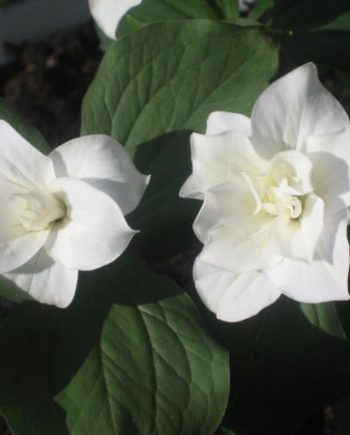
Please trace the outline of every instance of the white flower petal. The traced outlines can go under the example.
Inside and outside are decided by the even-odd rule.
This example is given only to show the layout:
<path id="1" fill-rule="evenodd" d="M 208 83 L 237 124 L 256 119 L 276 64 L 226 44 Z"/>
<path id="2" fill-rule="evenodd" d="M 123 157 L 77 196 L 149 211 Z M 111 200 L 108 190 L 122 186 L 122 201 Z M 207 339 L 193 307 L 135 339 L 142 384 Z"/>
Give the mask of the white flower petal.
<path id="1" fill-rule="evenodd" d="M 273 180 L 279 184 L 285 178 L 288 182 L 288 195 L 299 195 L 311 192 L 313 188 L 311 177 L 312 169 L 312 163 L 310 159 L 300 152 L 293 150 L 289 150 L 287 151 L 283 151 L 275 155 L 271 163 L 271 169 L 269 173 Z"/>
<path id="2" fill-rule="evenodd" d="M 140 174 L 127 154 L 122 146 L 109 136 L 103 135 L 90 135 L 74 139 L 56 148 L 49 156 L 53 161 L 55 172 L 58 177 L 66 177 L 79 178 L 110 195 L 119 205 L 124 215 L 133 210 L 139 203 L 149 181 L 149 177 Z"/>
<path id="3" fill-rule="evenodd" d="M 324 225 L 324 202 L 317 196 L 313 194 L 308 194 L 304 203 L 302 215 L 299 220 L 293 220 L 286 216 L 281 216 L 276 219 L 275 223 L 271 228 L 272 235 L 278 253 L 282 256 L 288 258 L 305 260 L 311 262 L 314 258 L 315 248 L 323 231 Z"/>
<path id="4" fill-rule="evenodd" d="M 90 270 L 98 268 L 113 261 L 123 253 L 135 233 L 127 224 L 119 207 L 109 196 L 86 183 L 78 179 L 58 178 L 53 187 L 61 195 L 68 207 L 68 218 L 62 224 L 58 224 L 51 232 L 45 246 L 47 253 L 55 260 L 70 268 L 82 270 Z"/>
<path id="5" fill-rule="evenodd" d="M 232 130 L 245 136 L 249 137 L 251 134 L 251 122 L 249 118 L 243 115 L 237 113 L 223 112 L 217 111 L 210 114 L 207 120 L 207 124 L 206 135 L 216 135 L 222 133 L 226 131 Z"/>
<path id="6" fill-rule="evenodd" d="M 307 142 L 307 148 L 308 156 L 313 163 L 313 172 L 312 176 L 314 189 L 317 194 L 322 197 L 326 204 L 336 212 L 339 207 L 341 208 L 350 205 L 350 175 L 349 171 L 350 153 L 350 129 L 340 132 L 326 135 L 310 137 Z M 339 202 L 340 198 L 343 202 Z"/>
<path id="7" fill-rule="evenodd" d="M 140 4 L 142 0 L 89 0 L 89 4 L 91 13 L 93 17 L 99 26 L 108 37 L 115 40 L 115 35 L 117 27 L 122 17 L 126 14 L 129 9 Z"/>
<path id="8" fill-rule="evenodd" d="M 42 185 L 51 182 L 55 177 L 52 163 L 50 159 L 35 148 L 24 139 L 11 125 L 0 119 L 0 136 L 1 140 L 0 147 L 0 179 L 4 181 L 10 182 L 21 185 L 25 187 L 29 187 L 33 185 Z"/>
<path id="9" fill-rule="evenodd" d="M 34 257 L 21 267 L 3 276 L 9 280 L 20 289 L 28 294 L 34 299 L 42 303 L 53 305 L 63 308 L 67 307 L 71 302 L 74 296 L 76 288 L 78 276 L 78 271 L 73 269 L 68 269 L 61 264 L 52 260 L 47 254 L 42 248 Z"/>
<path id="10" fill-rule="evenodd" d="M 318 259 L 308 264 L 302 261 L 285 259 L 283 262 L 272 269 L 267 269 L 265 272 L 270 279 L 281 291 L 284 294 L 295 300 L 306 303 L 318 303 L 336 300 L 345 300 L 349 299 L 348 288 L 347 283 L 348 279 L 349 261 L 349 247 L 346 236 L 346 230 L 347 224 L 344 220 L 338 227 L 336 234 L 334 234 L 335 239 L 332 258 L 332 264 L 327 261 L 329 254 L 328 252 L 329 244 L 320 242 L 318 248 Z"/>
<path id="11" fill-rule="evenodd" d="M 266 229 L 255 235 L 248 237 L 240 233 L 238 227 L 235 231 L 232 227 L 221 226 L 211 231 L 209 240 L 203 248 L 201 255 L 202 260 L 207 263 L 222 269 L 236 273 L 240 273 L 272 267 L 281 262 L 281 257 L 274 252 L 270 237 L 270 230 Z"/>
<path id="12" fill-rule="evenodd" d="M 37 232 L 20 233 L 16 236 L 0 243 L 0 256 L 1 260 L 0 265 L 0 273 L 2 274 L 16 269 L 24 264 L 28 261 L 38 252 L 45 242 L 48 236 L 48 231 L 35 231 Z"/>
<path id="13" fill-rule="evenodd" d="M 259 198 L 244 173 L 233 173 L 229 182 L 215 186 L 205 193 L 205 199 L 193 225 L 194 232 L 202 243 L 208 243 L 210 230 L 215 226 L 222 223 L 237 229 L 242 233 L 249 235 L 258 231 L 265 225 L 265 220 L 261 214 L 257 215 L 255 213 L 260 206 Z"/>
<path id="14" fill-rule="evenodd" d="M 277 300 L 281 294 L 272 284 L 264 274 L 258 271 L 254 271 L 238 275 L 230 272 L 221 270 L 205 263 L 198 257 L 195 262 L 193 272 L 194 279 L 197 291 L 205 304 L 211 311 L 215 313 L 218 319 L 233 322 L 244 320 L 256 314 Z"/>
<path id="15" fill-rule="evenodd" d="M 254 150 L 248 138 L 240 133 L 230 130 L 218 135 L 208 136 L 195 133 L 191 134 L 191 144 L 192 174 L 182 187 L 180 191 L 180 196 L 202 199 L 205 191 L 216 185 L 221 184 L 229 180 L 230 175 L 234 172 L 243 171 L 254 173 L 263 173 L 266 169 L 267 165 L 266 161 L 259 157 Z"/>
<path id="16" fill-rule="evenodd" d="M 276 81 L 263 92 L 256 102 L 252 114 L 252 142 L 258 152 L 265 158 L 270 158 L 277 152 L 289 148 L 302 149 L 308 136 L 335 132 L 345 128 L 349 128 L 349 119 L 345 111 L 335 98 L 330 94 L 318 80 L 316 67 L 309 63 L 298 68 Z"/>
<path id="17" fill-rule="evenodd" d="M 14 206 L 12 198 L 19 194 L 26 194 L 28 190 L 16 184 L 0 181 L 1 224 L 0 227 L 0 273 L 4 273 L 10 271 L 19 267 L 25 263 L 36 254 L 44 243 L 48 235 L 48 231 L 39 231 L 29 232 L 24 229 L 20 222 L 16 213 L 16 207 Z"/>

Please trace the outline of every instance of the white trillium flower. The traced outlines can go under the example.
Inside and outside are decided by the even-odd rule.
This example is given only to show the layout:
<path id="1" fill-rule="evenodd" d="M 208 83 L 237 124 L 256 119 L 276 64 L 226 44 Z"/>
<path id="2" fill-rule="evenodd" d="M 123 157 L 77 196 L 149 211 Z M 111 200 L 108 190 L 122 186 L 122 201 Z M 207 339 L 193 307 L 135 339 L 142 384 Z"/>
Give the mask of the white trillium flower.
<path id="1" fill-rule="evenodd" d="M 119 23 L 123 17 L 131 8 L 140 4 L 142 0 L 89 0 L 89 4 L 91 13 L 94 19 L 100 28 L 108 37 L 112 39 L 116 39 L 116 30 Z"/>
<path id="2" fill-rule="evenodd" d="M 238 321 L 252 316 L 275 301 L 282 294 L 301 302 L 314 303 L 349 299 L 347 284 L 349 261 L 349 248 L 346 235 L 350 197 L 350 123 L 347 115 L 339 103 L 319 82 L 314 64 L 306 64 L 294 70 L 268 87 L 257 100 L 253 109 L 251 119 L 237 113 L 215 112 L 208 117 L 206 135 L 194 133 L 191 138 L 191 147 L 193 172 L 182 188 L 180 196 L 205 200 L 194 224 L 194 231 L 204 246 L 194 265 L 194 281 L 199 294 L 208 308 L 224 321 Z"/>
<path id="3" fill-rule="evenodd" d="M 32 298 L 44 303 L 64 307 L 68 306 L 74 297 L 79 270 L 93 270 L 112 262 L 122 254 L 135 233 L 128 225 L 123 215 L 133 210 L 138 204 L 147 186 L 148 178 L 139 173 L 121 146 L 110 137 L 103 135 L 93 135 L 74 139 L 58 147 L 47 156 L 38 151 L 5 121 L 0 121 L 0 189 L 1 211 L 0 244 L 0 272 L 7 282 L 29 294 Z"/>

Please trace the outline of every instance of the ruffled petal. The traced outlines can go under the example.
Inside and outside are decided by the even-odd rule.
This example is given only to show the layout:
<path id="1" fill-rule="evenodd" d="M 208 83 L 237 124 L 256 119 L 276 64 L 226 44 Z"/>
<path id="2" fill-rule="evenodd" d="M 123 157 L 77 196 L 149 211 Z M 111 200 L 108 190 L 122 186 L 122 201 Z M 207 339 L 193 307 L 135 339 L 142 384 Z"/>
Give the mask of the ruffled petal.
<path id="1" fill-rule="evenodd" d="M 201 255 L 202 260 L 207 263 L 222 269 L 235 273 L 240 273 L 272 267 L 279 263 L 282 259 L 275 251 L 270 238 L 270 232 L 269 228 L 263 230 L 259 233 L 248 237 L 239 233 L 239 228 L 233 231 L 231 227 L 221 225 L 220 227 L 214 229 L 210 234 L 210 238 L 203 248 Z"/>
<path id="2" fill-rule="evenodd" d="M 50 158 L 41 153 L 24 139 L 11 125 L 0 119 L 0 180 L 30 188 L 31 186 L 36 185 L 40 186 L 51 182 L 55 177 L 53 166 Z"/>
<path id="3" fill-rule="evenodd" d="M 256 102 L 252 114 L 252 142 L 258 152 L 265 158 L 270 158 L 279 151 L 290 148 L 301 149 L 305 146 L 307 137 L 311 135 L 319 135 L 337 132 L 344 128 L 349 128 L 349 118 L 340 104 L 324 87 L 319 81 L 315 64 L 309 63 L 294 70 L 273 83 L 261 95 Z"/>
<path id="4" fill-rule="evenodd" d="M 34 299 L 42 303 L 56 306 L 62 308 L 67 307 L 71 302 L 74 296 L 77 284 L 78 274 L 78 270 L 69 269 L 51 259 L 42 248 L 34 257 L 21 267 L 11 272 L 4 275 L 5 279 L 9 280 L 21 290 L 29 294 Z"/>
<path id="5" fill-rule="evenodd" d="M 312 171 L 313 167 L 312 162 L 306 155 L 294 150 L 289 150 L 278 153 L 272 160 L 269 174 L 278 185 L 285 180 L 288 182 L 288 187 L 286 193 L 290 195 L 302 195 L 310 192 L 313 190 L 312 179 Z"/>
<path id="6" fill-rule="evenodd" d="M 206 135 L 216 135 L 227 131 L 232 130 L 245 136 L 249 137 L 251 134 L 251 122 L 249 118 L 243 115 L 237 113 L 223 112 L 217 111 L 210 114 L 207 120 L 207 124 Z"/>
<path id="7" fill-rule="evenodd" d="M 332 262 L 329 262 L 329 244 L 322 241 L 318 244 L 317 259 L 309 264 L 303 261 L 285 259 L 283 262 L 274 268 L 265 271 L 266 274 L 277 288 L 280 288 L 282 293 L 295 300 L 306 303 L 318 303 L 336 300 L 345 300 L 349 299 L 348 287 L 347 283 L 348 279 L 349 263 L 349 247 L 346 235 L 347 222 L 343 221 L 338 227 L 336 232 L 332 255 Z"/>
<path id="8" fill-rule="evenodd" d="M 16 269 L 24 264 L 32 258 L 40 249 L 44 244 L 48 236 L 48 231 L 38 231 L 34 232 L 22 233 L 15 237 L 4 242 L 0 242 L 0 256 L 1 260 L 0 265 L 0 273 L 2 274 Z"/>
<path id="9" fill-rule="evenodd" d="M 209 242 L 209 234 L 212 228 L 220 224 L 231 226 L 233 230 L 238 229 L 242 233 L 249 235 L 259 232 L 266 223 L 264 216 L 260 214 L 256 215 L 256 211 L 261 207 L 260 200 L 249 179 L 244 173 L 233 173 L 230 182 L 215 186 L 205 193 L 205 199 L 193 225 L 194 231 L 198 238 L 203 244 Z"/>
<path id="10" fill-rule="evenodd" d="M 203 135 L 195 133 L 191 135 L 191 144 L 192 174 L 182 187 L 180 191 L 180 196 L 202 199 L 205 191 L 216 185 L 221 184 L 229 180 L 232 173 L 242 171 L 254 174 L 265 173 L 267 166 L 267 162 L 258 156 L 254 150 L 248 138 L 240 133 L 231 130 L 217 135 Z"/>
<path id="11" fill-rule="evenodd" d="M 241 274 L 237 274 L 219 269 L 202 261 L 200 256 L 195 261 L 193 272 L 194 280 L 198 292 L 205 305 L 213 312 L 215 313 L 218 319 L 230 322 L 234 322 L 243 320 L 253 316 L 277 300 L 281 294 L 263 273 L 256 271 Z"/>
<path id="12" fill-rule="evenodd" d="M 52 187 L 63 199 L 67 207 L 67 218 L 62 222 L 57 224 L 51 231 L 48 239 L 44 247 L 50 257 L 70 268 L 81 270 L 90 270 L 98 268 L 113 261 L 121 255 L 126 248 L 135 233 L 127 224 L 119 207 L 109 196 L 86 183 L 78 179 L 58 178 Z"/>
<path id="13" fill-rule="evenodd" d="M 346 130 L 341 132 L 326 135 L 310 137 L 307 142 L 307 148 L 308 156 L 313 163 L 313 184 L 315 192 L 323 199 L 329 208 L 336 212 L 340 209 L 350 205 L 350 173 L 349 169 L 350 155 L 350 130 Z"/>
<path id="14" fill-rule="evenodd" d="M 66 177 L 79 178 L 110 195 L 119 205 L 124 214 L 131 212 L 137 205 L 140 201 L 149 181 L 149 177 L 140 174 L 127 154 L 121 145 L 112 138 L 105 135 L 91 135 L 74 139 L 56 148 L 49 156 L 53 162 L 57 177 Z"/>
<path id="15" fill-rule="evenodd" d="M 314 259 L 316 246 L 324 229 L 324 203 L 322 199 L 313 194 L 309 194 L 306 198 L 303 208 L 302 216 L 297 220 L 290 219 L 288 216 L 280 216 L 275 219 L 274 225 L 271 226 L 271 237 L 273 238 L 276 250 L 283 257 L 295 259 L 301 259 L 310 262 Z"/>
<path id="16" fill-rule="evenodd" d="M 99 26 L 108 37 L 115 40 L 115 35 L 117 27 L 122 17 L 126 14 L 129 9 L 140 4 L 142 0 L 89 0 L 89 4 L 91 13 L 93 17 Z"/>

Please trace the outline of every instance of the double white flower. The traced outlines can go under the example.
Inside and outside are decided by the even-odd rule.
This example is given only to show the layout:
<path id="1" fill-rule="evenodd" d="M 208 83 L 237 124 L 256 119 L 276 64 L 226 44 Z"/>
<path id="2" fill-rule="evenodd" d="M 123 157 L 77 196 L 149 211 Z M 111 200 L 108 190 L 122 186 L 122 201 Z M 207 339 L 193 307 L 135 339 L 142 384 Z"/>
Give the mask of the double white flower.
<path id="1" fill-rule="evenodd" d="M 74 297 L 79 270 L 92 270 L 112 262 L 124 251 L 135 232 L 127 224 L 123 215 L 133 210 L 139 203 L 149 179 L 138 172 L 121 146 L 111 138 L 103 135 L 95 135 L 78 138 L 62 145 L 46 156 L 33 147 L 5 121 L 0 121 L 0 190 L 1 212 L 0 239 L 0 272 L 7 281 L 28 293 L 33 298 L 41 302 L 66 307 Z"/>
<path id="2" fill-rule="evenodd" d="M 194 224 L 194 231 L 204 246 L 194 265 L 194 279 L 196 287 L 205 304 L 222 320 L 238 321 L 252 316 L 284 294 L 296 300 L 308 303 L 315 303 L 349 298 L 347 284 L 349 261 L 349 248 L 346 234 L 350 196 L 349 166 L 350 162 L 350 123 L 347 115 L 339 103 L 319 82 L 314 64 L 307 64 L 298 68 L 269 86 L 257 100 L 250 119 L 240 114 L 219 112 L 212 113 L 208 119 L 206 135 L 192 134 L 191 141 L 193 173 L 182 188 L 180 196 L 205 200 Z"/>

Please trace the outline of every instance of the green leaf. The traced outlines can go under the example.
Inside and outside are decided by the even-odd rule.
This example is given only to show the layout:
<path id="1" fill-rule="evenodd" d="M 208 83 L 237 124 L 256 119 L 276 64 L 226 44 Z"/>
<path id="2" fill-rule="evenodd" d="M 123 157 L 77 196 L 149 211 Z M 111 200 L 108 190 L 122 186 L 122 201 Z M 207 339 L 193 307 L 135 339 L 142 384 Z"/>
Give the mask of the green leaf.
<path id="1" fill-rule="evenodd" d="M 348 49 L 350 42 L 350 14 L 349 10 L 350 4 L 348 0 L 339 0 L 335 3 L 324 0 L 317 2 L 317 8 L 313 0 L 258 0 L 250 13 L 249 18 L 257 19 L 269 26 L 266 30 L 272 39 L 280 41 L 282 48 L 282 54 L 290 61 L 291 59 L 295 63 L 303 63 L 311 61 L 341 69 L 350 70 L 350 63 Z"/>
<path id="2" fill-rule="evenodd" d="M 319 63 L 346 70 L 350 70 L 350 58 L 348 54 L 348 49 L 350 42 L 350 11 L 338 16 L 333 20 L 329 21 L 326 25 L 312 29 L 312 31 L 302 30 L 297 30 L 289 37 L 283 39 L 283 49 L 289 57 L 299 62 L 313 61 Z"/>
<path id="3" fill-rule="evenodd" d="M 14 435 L 69 435 L 58 406 L 52 400 L 49 391 L 48 364 L 50 364 L 50 350 L 48 340 L 53 338 L 53 327 L 54 313 L 50 309 L 46 311 L 44 307 L 36 304 L 30 305 L 25 304 L 13 309 L 6 319 L 1 325 L 0 332 L 1 357 L 0 362 L 0 413 L 6 420 Z"/>
<path id="4" fill-rule="evenodd" d="M 169 0 L 165 2 L 162 0 L 143 0 L 141 4 L 131 9 L 121 22 L 117 30 L 117 37 L 119 38 L 132 31 L 134 31 L 145 25 L 173 20 L 201 19 L 222 20 L 229 18 L 235 18 L 239 16 L 238 5 L 238 0 Z"/>
<path id="5" fill-rule="evenodd" d="M 100 42 L 99 47 L 102 51 L 105 51 L 113 44 L 114 40 L 110 38 L 101 30 L 97 24 L 95 24 L 95 28 Z"/>
<path id="6" fill-rule="evenodd" d="M 135 156 L 135 162 L 142 172 L 152 174 L 150 186 L 140 207 L 131 218 L 132 225 L 142 229 L 141 237 L 147 237 L 171 230 L 187 221 L 189 229 L 200 204 L 178 199 L 178 191 L 191 170 L 188 134 L 183 131 L 204 131 L 208 115 L 215 110 L 229 111 L 249 114 L 256 99 L 276 72 L 278 51 L 257 29 L 242 29 L 232 25 L 201 20 L 162 23 L 149 26 L 131 34 L 113 44 L 105 55 L 95 80 L 89 90 L 84 101 L 82 117 L 82 134 L 104 133 L 112 136 L 125 146 L 130 155 Z M 158 248 L 160 255 L 163 251 Z"/>
<path id="7" fill-rule="evenodd" d="M 322 330 L 326 333 L 334 337 L 346 339 L 347 337 L 337 313 L 336 306 L 332 303 L 321 303 L 319 304 L 300 304 L 301 310 L 305 316 L 310 322 L 314 326 L 318 329 Z"/>
<path id="8" fill-rule="evenodd" d="M 188 247 L 197 243 L 192 230 L 194 216 L 198 213 L 201 202 L 196 200 L 185 200 L 179 197 L 179 192 L 182 185 L 191 172 L 191 163 L 189 143 L 189 132 L 184 131 L 167 134 L 139 147 L 135 157 L 135 163 L 143 173 L 152 174 L 149 186 L 138 207 L 128 218 L 129 224 L 134 228 L 138 228 L 140 232 L 138 239 L 143 255 L 150 261 L 161 260 L 174 256 L 188 249 Z M 159 240 L 155 237 L 162 234 Z"/>
<path id="9" fill-rule="evenodd" d="M 78 296 L 67 310 L 59 310 L 29 302 L 19 307 L 8 317 L 0 331 L 0 345 L 2 352 L 0 363 L 0 409 L 17 435 L 33 435 L 62 434 L 80 435 L 165 433 L 170 435 L 193 433 L 206 435 L 214 432 L 219 425 L 227 403 L 229 377 L 227 353 L 204 332 L 195 306 L 186 294 L 170 280 L 148 272 L 138 261 L 125 253 L 115 264 L 97 271 L 81 274 Z M 56 415 L 60 415 L 60 424 L 67 425 L 59 432 Z M 30 432 L 31 425 L 36 428 Z"/>
<path id="10" fill-rule="evenodd" d="M 97 133 L 110 134 L 125 146 L 130 155 L 134 155 L 138 146 L 142 143 L 169 132 L 185 129 L 203 131 L 208 115 L 215 110 L 235 111 L 249 115 L 256 98 L 267 85 L 276 72 L 278 51 L 263 35 L 259 30 L 238 28 L 228 24 L 219 24 L 204 20 L 195 20 L 190 22 L 180 21 L 152 25 L 133 33 L 112 45 L 105 55 L 97 75 L 84 100 L 82 116 L 82 134 Z"/>
<path id="11" fill-rule="evenodd" d="M 257 0 L 253 5 L 253 6 L 249 14 L 249 18 L 254 19 L 265 22 L 265 20 L 264 16 L 269 16 L 270 14 L 269 13 L 271 9 L 274 5 L 275 0 Z"/>
<path id="12" fill-rule="evenodd" d="M 271 17 L 269 22 L 270 22 L 272 26 L 281 29 L 309 29 L 318 26 L 322 26 L 334 20 L 340 15 L 349 11 L 349 0 L 338 0 L 334 2 L 330 2 L 329 0 L 318 0 L 316 5 L 314 0 L 274 0 L 274 4 L 269 13 Z"/>
<path id="13" fill-rule="evenodd" d="M 349 342 L 344 337 L 344 331 L 339 325 L 339 319 L 332 303 L 313 307 L 303 305 L 302 310 L 298 303 L 283 297 L 254 318 L 235 324 L 228 324 L 213 322 L 213 333 L 230 350 L 231 372 L 231 394 L 224 425 L 240 433 L 258 433 L 262 426 L 268 435 L 295 434 L 303 426 L 306 420 L 337 398 L 342 396 L 350 388 L 350 351 Z M 303 313 L 307 311 L 308 319 Z"/>

